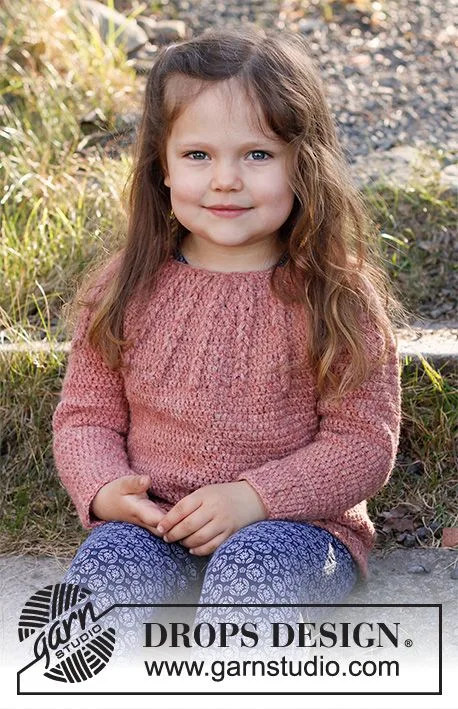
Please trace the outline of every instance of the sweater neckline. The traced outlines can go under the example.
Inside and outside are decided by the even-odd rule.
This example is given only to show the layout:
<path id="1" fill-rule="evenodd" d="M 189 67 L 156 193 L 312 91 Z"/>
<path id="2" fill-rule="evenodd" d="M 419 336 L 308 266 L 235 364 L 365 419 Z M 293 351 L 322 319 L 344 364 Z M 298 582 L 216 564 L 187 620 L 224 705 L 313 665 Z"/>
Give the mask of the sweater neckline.
<path id="1" fill-rule="evenodd" d="M 250 276 L 265 277 L 271 274 L 275 266 L 275 264 L 267 269 L 248 271 L 216 271 L 200 267 L 192 266 L 185 258 L 178 247 L 176 247 L 173 253 L 172 258 L 173 261 L 179 264 L 183 264 L 189 271 L 198 274 L 204 274 L 222 277 L 243 277 Z M 289 261 L 289 255 L 285 252 L 280 258 L 276 265 L 282 267 Z"/>

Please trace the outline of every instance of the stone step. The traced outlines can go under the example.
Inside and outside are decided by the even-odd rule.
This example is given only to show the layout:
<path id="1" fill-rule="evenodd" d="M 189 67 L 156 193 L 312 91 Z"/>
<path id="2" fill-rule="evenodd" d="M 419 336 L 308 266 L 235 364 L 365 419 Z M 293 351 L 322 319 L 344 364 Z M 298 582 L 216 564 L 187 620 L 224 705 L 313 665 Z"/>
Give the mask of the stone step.
<path id="1" fill-rule="evenodd" d="M 458 362 L 458 320 L 452 321 L 433 321 L 419 320 L 412 323 L 409 329 L 396 329 L 399 342 L 399 352 L 404 359 L 407 355 L 417 359 L 420 355 L 437 366 L 448 362 L 456 367 Z"/>
<path id="2" fill-rule="evenodd" d="M 424 358 L 434 365 L 440 366 L 446 362 L 456 367 L 458 363 L 458 320 L 444 321 L 434 321 L 418 320 L 413 322 L 409 328 L 394 329 L 398 337 L 400 355 L 403 359 L 407 357 L 418 359 Z M 70 342 L 63 342 L 33 341 L 31 342 L 9 343 L 0 343 L 0 355 L 8 355 L 20 352 L 36 353 L 41 352 L 70 352 Z"/>

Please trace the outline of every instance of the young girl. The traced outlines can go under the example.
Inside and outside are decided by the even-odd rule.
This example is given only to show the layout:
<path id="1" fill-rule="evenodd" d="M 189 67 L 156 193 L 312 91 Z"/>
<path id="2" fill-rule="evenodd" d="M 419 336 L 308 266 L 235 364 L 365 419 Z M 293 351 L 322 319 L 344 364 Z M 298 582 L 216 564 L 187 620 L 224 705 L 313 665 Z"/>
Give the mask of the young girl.
<path id="1" fill-rule="evenodd" d="M 55 462 L 61 479 L 74 502 L 84 527 L 92 530 L 76 554 L 63 581 L 87 586 L 97 597 L 98 609 L 124 603 L 167 603 L 235 604 L 229 619 L 242 623 L 241 604 L 279 604 L 338 603 L 346 598 L 358 579 L 365 580 L 375 533 L 365 503 L 387 482 L 393 467 L 399 438 L 401 402 L 399 360 L 390 317 L 404 312 L 387 283 L 373 228 L 360 193 L 354 186 L 339 144 L 318 72 L 299 36 L 250 26 L 236 30 L 213 30 L 160 51 L 148 79 L 130 189 L 128 231 L 124 247 L 86 285 L 60 401 L 53 418 Z M 299 609 L 250 607 L 250 622 L 299 621 Z M 123 633 L 118 642 L 143 645 L 132 609 L 122 611 Z M 215 621 L 217 608 L 199 607 L 194 622 Z"/>

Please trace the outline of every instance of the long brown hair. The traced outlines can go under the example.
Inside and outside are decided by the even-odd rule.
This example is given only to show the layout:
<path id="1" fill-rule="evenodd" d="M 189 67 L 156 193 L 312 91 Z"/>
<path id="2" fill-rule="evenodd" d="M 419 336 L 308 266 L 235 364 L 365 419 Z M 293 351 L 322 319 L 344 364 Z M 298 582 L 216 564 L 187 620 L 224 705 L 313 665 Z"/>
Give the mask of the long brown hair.
<path id="1" fill-rule="evenodd" d="M 112 275 L 96 300 L 78 300 L 78 305 L 92 305 L 93 317 L 88 332 L 89 343 L 100 349 L 107 364 L 114 369 L 121 368 L 123 349 L 134 343 L 123 339 L 123 326 L 126 307 L 133 296 L 152 294 L 159 271 L 188 232 L 172 214 L 169 188 L 163 183 L 167 141 L 175 121 L 191 100 L 213 83 L 235 78 L 255 107 L 259 107 L 266 122 L 275 133 L 287 142 L 290 183 L 295 195 L 292 212 L 278 234 L 290 257 L 285 267 L 273 269 L 270 284 L 274 295 L 285 303 L 302 303 L 310 325 L 306 356 L 316 375 L 318 392 L 340 398 L 366 380 L 371 366 L 365 345 L 361 316 L 367 317 L 382 339 L 382 347 L 373 366 L 383 361 L 393 337 L 392 320 L 407 323 L 407 312 L 395 296 L 383 266 L 377 230 L 369 215 L 368 204 L 355 185 L 338 141 L 319 72 L 312 59 L 305 40 L 292 32 L 271 30 L 249 24 L 235 29 L 211 29 L 194 38 L 160 50 L 146 84 L 143 115 L 136 140 L 132 170 L 128 180 L 128 219 L 125 243 L 111 261 Z M 343 377 L 336 376 L 334 364 L 343 347 L 350 354 Z M 85 287 L 90 290 L 99 275 L 99 269 Z M 276 278 L 279 269 L 287 276 Z"/>

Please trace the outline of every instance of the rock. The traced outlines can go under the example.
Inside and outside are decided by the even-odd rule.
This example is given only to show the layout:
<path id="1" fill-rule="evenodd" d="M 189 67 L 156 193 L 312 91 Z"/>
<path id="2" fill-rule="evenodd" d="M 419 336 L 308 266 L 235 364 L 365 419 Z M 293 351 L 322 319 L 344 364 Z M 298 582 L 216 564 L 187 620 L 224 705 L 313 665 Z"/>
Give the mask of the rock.
<path id="1" fill-rule="evenodd" d="M 143 15 L 139 15 L 136 19 L 137 23 L 146 34 L 149 40 L 154 43 L 157 24 L 157 20 L 152 17 L 148 17 Z"/>
<path id="2" fill-rule="evenodd" d="M 442 198 L 455 198 L 458 194 L 458 163 L 447 165 L 441 172 L 439 177 L 440 185 L 443 190 L 441 194 Z"/>
<path id="3" fill-rule="evenodd" d="M 452 570 L 450 574 L 450 578 L 456 580 L 458 579 L 458 566 L 455 566 Z"/>
<path id="4" fill-rule="evenodd" d="M 412 564 L 407 568 L 408 573 L 413 574 L 418 574 L 429 573 L 431 572 L 431 568 L 425 565 L 416 563 L 417 564 Z"/>
<path id="5" fill-rule="evenodd" d="M 438 159 L 428 156 L 419 149 L 405 145 L 400 145 L 385 151 L 373 151 L 367 156 L 357 158 L 351 166 L 351 170 L 360 188 L 369 183 L 376 183 L 380 181 L 390 185 L 404 189 L 408 185 L 425 183 L 431 180 L 432 175 L 440 173 L 440 164 Z"/>
<path id="6" fill-rule="evenodd" d="M 141 118 L 141 114 L 133 112 L 128 112 L 124 113 L 115 115 L 115 131 L 122 132 L 133 129 L 136 129 L 140 122 Z"/>
<path id="7" fill-rule="evenodd" d="M 127 53 L 131 53 L 147 43 L 149 37 L 134 19 L 128 19 L 122 14 L 95 0 L 76 0 L 76 4 L 84 15 L 90 19 L 98 29 L 103 40 L 107 43 L 111 30 L 116 34 L 115 44 L 123 47 Z"/>
<path id="8" fill-rule="evenodd" d="M 149 41 L 145 45 L 129 55 L 129 64 L 132 64 L 137 74 L 146 74 L 150 71 L 156 60 L 156 57 L 159 50 L 158 47 L 153 45 Z"/>
<path id="9" fill-rule="evenodd" d="M 311 34 L 317 32 L 326 30 L 326 24 L 323 20 L 316 19 L 300 18 L 298 24 L 298 29 L 300 33 L 305 34 Z"/>
<path id="10" fill-rule="evenodd" d="M 415 536 L 412 534 L 406 534 L 403 543 L 404 546 L 409 548 L 415 546 L 416 542 Z"/>
<path id="11" fill-rule="evenodd" d="M 455 310 L 455 306 L 454 303 L 443 303 L 435 308 L 431 309 L 430 314 L 431 318 L 438 319 L 449 312 Z"/>
<path id="12" fill-rule="evenodd" d="M 155 57 L 158 52 L 158 47 L 154 45 L 148 41 L 144 45 L 129 53 L 129 60 L 134 59 L 142 59 L 144 60 L 148 59 L 155 60 Z"/>
<path id="13" fill-rule="evenodd" d="M 88 113 L 83 116 L 80 120 L 80 125 L 82 132 L 86 135 L 91 133 L 95 131 L 95 130 L 106 129 L 108 128 L 108 124 L 107 119 L 105 115 L 101 109 L 97 107 Z"/>
<path id="14" fill-rule="evenodd" d="M 422 540 L 432 534 L 432 532 L 429 528 L 425 527 L 420 527 L 415 530 L 415 533 L 418 539 Z"/>
<path id="15" fill-rule="evenodd" d="M 152 18 L 143 16 L 137 17 L 137 23 L 146 34 L 148 38 L 152 43 L 160 46 L 184 40 L 189 36 L 188 28 L 183 20 L 165 20 L 157 21 Z"/>

